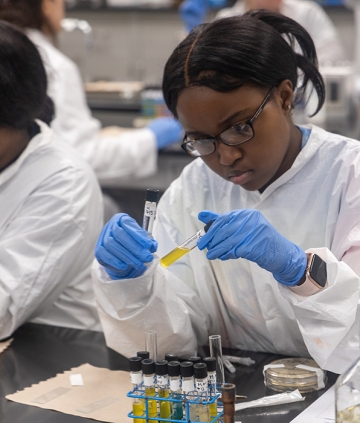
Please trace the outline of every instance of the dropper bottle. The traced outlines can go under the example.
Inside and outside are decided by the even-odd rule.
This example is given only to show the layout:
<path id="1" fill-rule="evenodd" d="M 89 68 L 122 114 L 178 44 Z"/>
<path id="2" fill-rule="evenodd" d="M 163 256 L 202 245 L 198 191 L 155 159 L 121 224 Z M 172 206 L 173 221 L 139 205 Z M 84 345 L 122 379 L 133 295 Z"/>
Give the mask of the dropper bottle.
<path id="1" fill-rule="evenodd" d="M 141 363 L 142 367 L 143 378 L 145 390 L 145 397 L 155 397 L 156 393 L 155 386 L 155 362 L 151 359 L 143 359 Z M 147 399 L 145 406 L 145 410 L 147 408 L 148 417 L 153 417 L 151 418 L 157 417 L 157 401 L 154 399 Z"/>
<path id="2" fill-rule="evenodd" d="M 204 422 L 210 422 L 210 415 L 209 404 L 204 404 L 203 401 L 208 401 L 208 382 L 207 367 L 205 363 L 198 363 L 194 365 L 194 369 L 195 385 L 199 398 L 200 396 L 200 402 L 197 406 L 197 416 L 199 421 Z"/>
<path id="3" fill-rule="evenodd" d="M 130 376 L 130 380 L 133 386 L 133 391 L 136 395 L 136 390 L 142 382 L 142 366 L 141 361 L 143 360 L 139 357 L 129 357 Z M 132 406 L 133 410 L 133 416 L 143 416 L 145 411 L 145 404 L 143 399 L 139 398 L 133 398 L 133 402 Z M 143 419 L 139 419 L 133 418 L 134 423 L 143 423 Z M 139 394 L 140 396 L 140 391 Z"/>
<path id="4" fill-rule="evenodd" d="M 217 392 L 216 387 L 216 357 L 205 357 L 203 360 L 207 367 L 208 381 L 209 388 L 211 396 L 215 396 Z M 212 419 L 217 416 L 217 401 L 215 400 L 214 402 L 209 404 L 210 418 Z"/>
<path id="5" fill-rule="evenodd" d="M 180 363 L 180 371 L 182 378 L 182 390 L 185 397 L 188 400 L 194 401 L 196 399 L 196 395 L 194 381 L 194 372 L 193 363 L 188 361 Z M 187 421 L 196 421 L 197 416 L 196 403 L 187 403 L 185 400 L 185 414 Z"/>
<path id="6" fill-rule="evenodd" d="M 175 402 L 175 401 L 171 403 L 172 408 L 171 411 L 171 419 L 176 420 L 182 420 L 183 416 L 183 409 L 181 400 L 182 398 L 182 393 L 180 387 L 180 362 L 175 360 L 168 362 L 168 373 L 170 384 L 170 390 L 171 396 L 174 400 L 178 400 L 180 402 Z"/>
<path id="7" fill-rule="evenodd" d="M 167 367 L 168 363 L 166 360 L 163 360 L 155 362 L 155 370 L 157 378 L 158 396 L 161 398 L 169 398 L 169 390 L 168 371 Z M 168 419 L 170 417 L 171 413 L 170 401 L 159 401 L 160 417 Z"/>
<path id="8" fill-rule="evenodd" d="M 196 233 L 179 246 L 160 259 L 160 263 L 162 267 L 166 268 L 196 247 L 198 241 L 208 230 L 214 221 L 214 219 L 205 225 L 205 227 Z"/>

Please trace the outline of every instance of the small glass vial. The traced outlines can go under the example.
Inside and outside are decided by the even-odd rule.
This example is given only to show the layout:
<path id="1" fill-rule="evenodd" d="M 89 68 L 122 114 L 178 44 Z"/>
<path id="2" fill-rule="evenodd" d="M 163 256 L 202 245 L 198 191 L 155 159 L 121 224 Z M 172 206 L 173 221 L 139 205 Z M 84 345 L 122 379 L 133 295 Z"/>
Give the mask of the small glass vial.
<path id="1" fill-rule="evenodd" d="M 336 419 L 336 423 L 358 423 L 360 420 L 360 357 L 350 368 L 341 375 L 338 378 L 335 385 L 335 397 Z"/>
<path id="2" fill-rule="evenodd" d="M 169 390 L 168 371 L 167 366 L 168 362 L 166 360 L 163 360 L 155 362 L 155 369 L 157 380 L 157 386 L 158 396 L 161 398 L 169 398 Z M 160 417 L 168 419 L 170 417 L 171 413 L 170 401 L 159 401 Z"/>
<path id="3" fill-rule="evenodd" d="M 193 363 L 188 361 L 180 363 L 180 371 L 182 379 L 182 391 L 186 399 L 184 405 L 185 410 L 184 411 L 187 420 L 195 421 L 197 417 L 196 409 L 197 403 L 190 403 L 186 401 L 186 400 L 195 401 L 197 395 L 195 390 L 194 377 L 194 372 Z"/>
<path id="4" fill-rule="evenodd" d="M 141 361 L 142 361 L 141 357 L 129 357 L 130 376 L 130 380 L 133 386 L 133 393 L 136 394 L 138 393 L 139 395 L 142 393 L 136 391 L 138 387 L 142 382 L 142 366 Z M 144 399 L 138 398 L 133 398 L 133 402 L 132 406 L 133 410 L 133 416 L 143 416 L 145 411 L 145 404 Z M 144 419 L 139 419 L 133 418 L 134 423 L 142 423 Z"/>
<path id="5" fill-rule="evenodd" d="M 175 401 L 171 403 L 171 419 L 176 420 L 182 420 L 183 416 L 182 397 L 182 393 L 180 387 L 180 362 L 175 360 L 168 362 L 168 373 L 170 384 L 170 395 Z"/>
<path id="6" fill-rule="evenodd" d="M 156 393 L 155 384 L 155 362 L 151 359 L 145 359 L 141 361 L 142 367 L 143 379 L 145 390 L 145 397 L 155 397 Z M 148 417 L 153 417 L 151 418 L 157 417 L 157 401 L 154 399 L 147 399 L 145 406 L 145 411 L 147 406 Z"/>
<path id="7" fill-rule="evenodd" d="M 203 422 L 210 422 L 210 410 L 209 404 L 202 403 L 208 401 L 208 382 L 207 367 L 205 363 L 198 363 L 194 365 L 194 369 L 195 385 L 199 398 L 200 402 L 197 406 L 197 413 L 198 421 Z"/>
<path id="8" fill-rule="evenodd" d="M 213 397 L 217 394 L 216 385 L 216 357 L 205 357 L 204 360 L 203 360 L 207 367 L 208 382 L 210 395 Z M 216 399 L 213 403 L 209 404 L 210 417 L 213 419 L 213 418 L 217 416 L 217 403 Z"/>

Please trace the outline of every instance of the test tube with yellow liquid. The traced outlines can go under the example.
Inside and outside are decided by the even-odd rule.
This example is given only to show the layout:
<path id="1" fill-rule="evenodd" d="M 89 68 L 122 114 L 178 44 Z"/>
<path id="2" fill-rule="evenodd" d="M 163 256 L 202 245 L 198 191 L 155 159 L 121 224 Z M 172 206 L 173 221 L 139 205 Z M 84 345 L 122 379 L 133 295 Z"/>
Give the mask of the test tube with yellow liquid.
<path id="1" fill-rule="evenodd" d="M 206 224 L 204 228 L 199 231 L 169 253 L 160 259 L 160 263 L 162 267 L 167 268 L 173 263 L 182 257 L 196 247 L 198 241 L 208 230 L 214 221 L 213 220 Z"/>

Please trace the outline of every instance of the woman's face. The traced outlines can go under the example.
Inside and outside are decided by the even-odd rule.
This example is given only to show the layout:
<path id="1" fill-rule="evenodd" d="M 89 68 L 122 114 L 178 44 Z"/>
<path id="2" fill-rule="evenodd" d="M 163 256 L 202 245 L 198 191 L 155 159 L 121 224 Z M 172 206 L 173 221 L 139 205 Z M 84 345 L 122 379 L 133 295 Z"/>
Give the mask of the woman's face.
<path id="1" fill-rule="evenodd" d="M 53 33 L 58 33 L 61 29 L 61 22 L 65 15 L 65 9 L 64 0 L 43 0 L 42 7 L 44 16 L 46 19 L 49 26 L 50 26 Z M 43 28 L 44 32 L 48 32 L 46 28 Z"/>
<path id="2" fill-rule="evenodd" d="M 263 190 L 275 180 L 290 168 L 301 148 L 301 132 L 294 126 L 289 115 L 292 96 L 292 86 L 290 81 L 283 81 L 278 87 L 274 88 L 270 97 L 257 119 L 253 122 L 254 136 L 251 140 L 236 146 L 229 146 L 216 139 L 216 151 L 201 158 L 217 174 L 227 180 L 242 187 L 248 191 Z M 192 139 L 215 136 L 237 123 L 244 122 L 252 118 L 267 94 L 267 89 L 249 85 L 245 85 L 229 93 L 218 92 L 206 87 L 193 87 L 185 89 L 180 95 L 177 104 L 177 111 L 179 120 L 185 131 Z"/>

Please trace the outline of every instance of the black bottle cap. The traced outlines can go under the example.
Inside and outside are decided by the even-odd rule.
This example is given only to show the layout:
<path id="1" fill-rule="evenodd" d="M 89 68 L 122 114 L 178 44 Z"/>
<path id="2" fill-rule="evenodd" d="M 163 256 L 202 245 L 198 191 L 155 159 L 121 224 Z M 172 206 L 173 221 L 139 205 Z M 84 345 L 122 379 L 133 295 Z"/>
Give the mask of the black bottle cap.
<path id="1" fill-rule="evenodd" d="M 168 362 L 173 361 L 178 361 L 178 355 L 170 353 L 166 353 L 164 359 L 168 361 Z"/>
<path id="2" fill-rule="evenodd" d="M 189 357 L 187 361 L 191 361 L 194 365 L 197 363 L 198 363 L 202 362 L 202 358 L 198 356 L 193 356 Z"/>
<path id="3" fill-rule="evenodd" d="M 168 362 L 168 376 L 180 376 L 180 362 L 175 360 L 173 361 Z"/>
<path id="4" fill-rule="evenodd" d="M 212 220 L 206 224 L 204 228 L 205 234 L 214 222 L 216 220 Z"/>
<path id="5" fill-rule="evenodd" d="M 194 375 L 194 372 L 193 363 L 189 361 L 185 361 L 185 362 L 180 363 L 180 368 L 181 376 L 184 377 L 190 377 Z"/>
<path id="6" fill-rule="evenodd" d="M 203 360 L 205 363 L 207 367 L 207 371 L 210 372 L 215 372 L 216 370 L 216 357 L 205 357 Z"/>
<path id="7" fill-rule="evenodd" d="M 132 357 L 130 358 L 129 359 L 129 363 L 130 371 L 133 372 L 138 372 L 142 370 L 142 366 L 141 361 L 142 361 L 141 357 Z"/>
<path id="8" fill-rule="evenodd" d="M 137 354 L 137 356 L 142 358 L 143 359 L 149 359 L 149 352 L 147 351 L 138 351 Z"/>
<path id="9" fill-rule="evenodd" d="M 155 189 L 147 189 L 146 193 L 145 200 L 151 202 L 156 202 L 156 204 L 159 200 L 159 194 L 160 196 L 159 190 Z"/>
<path id="10" fill-rule="evenodd" d="M 155 373 L 155 365 L 154 360 L 150 359 L 143 359 L 141 363 L 142 365 L 142 371 L 144 375 L 147 375 Z"/>
<path id="11" fill-rule="evenodd" d="M 194 373 L 195 379 L 203 379 L 207 377 L 207 367 L 205 363 L 196 363 L 194 366 Z"/>
<path id="12" fill-rule="evenodd" d="M 159 361 L 156 361 L 155 364 L 155 371 L 156 375 L 163 376 L 167 375 L 168 373 L 168 364 L 167 360 L 163 360 Z"/>

